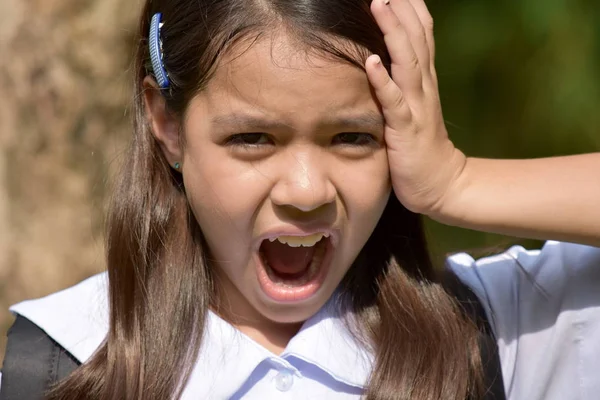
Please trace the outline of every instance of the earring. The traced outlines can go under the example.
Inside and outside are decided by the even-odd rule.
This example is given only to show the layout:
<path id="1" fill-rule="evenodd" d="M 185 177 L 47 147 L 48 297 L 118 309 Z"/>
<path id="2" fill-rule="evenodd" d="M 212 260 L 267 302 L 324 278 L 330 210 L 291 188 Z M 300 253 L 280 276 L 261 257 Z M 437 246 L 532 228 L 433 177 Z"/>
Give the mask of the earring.
<path id="1" fill-rule="evenodd" d="M 177 171 L 178 170 L 181 168 L 181 164 L 178 162 L 177 161 L 174 165 L 174 167 Z"/>

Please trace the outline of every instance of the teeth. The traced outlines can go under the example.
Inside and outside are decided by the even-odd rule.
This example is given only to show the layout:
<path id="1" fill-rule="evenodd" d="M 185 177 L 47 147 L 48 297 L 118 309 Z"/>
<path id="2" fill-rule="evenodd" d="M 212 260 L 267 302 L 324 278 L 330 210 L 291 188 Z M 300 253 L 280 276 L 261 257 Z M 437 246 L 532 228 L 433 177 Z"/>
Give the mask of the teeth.
<path id="1" fill-rule="evenodd" d="M 307 247 L 311 247 L 318 243 L 323 237 L 327 237 L 330 235 L 323 233 L 316 233 L 311 235 L 305 236 L 281 236 L 274 238 L 268 239 L 272 242 L 277 240 L 281 243 L 286 244 L 291 247 L 301 247 L 299 246 Z"/>

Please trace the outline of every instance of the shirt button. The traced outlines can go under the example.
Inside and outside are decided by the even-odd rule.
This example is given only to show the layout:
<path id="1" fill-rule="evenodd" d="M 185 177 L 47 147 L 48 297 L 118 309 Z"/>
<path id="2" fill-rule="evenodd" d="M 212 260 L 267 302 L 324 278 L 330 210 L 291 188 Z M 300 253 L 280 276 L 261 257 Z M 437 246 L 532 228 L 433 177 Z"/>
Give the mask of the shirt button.
<path id="1" fill-rule="evenodd" d="M 292 374 L 288 371 L 283 370 L 285 371 L 280 371 L 275 378 L 275 385 L 278 390 L 284 392 L 288 391 L 292 386 L 293 384 L 293 378 Z"/>

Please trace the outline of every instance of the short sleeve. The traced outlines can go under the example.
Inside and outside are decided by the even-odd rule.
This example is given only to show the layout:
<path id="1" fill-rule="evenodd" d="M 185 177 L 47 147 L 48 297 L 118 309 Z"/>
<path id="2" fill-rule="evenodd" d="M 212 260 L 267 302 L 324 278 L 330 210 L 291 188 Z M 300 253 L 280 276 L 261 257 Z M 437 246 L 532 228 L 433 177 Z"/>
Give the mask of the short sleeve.
<path id="1" fill-rule="evenodd" d="M 501 254 L 476 260 L 464 253 L 453 255 L 448 260 L 448 267 L 477 295 L 486 311 L 491 326 L 497 339 L 507 399 L 518 400 L 524 399 L 531 400 L 597 399 L 600 392 L 600 279 L 600 248 L 560 242 L 547 242 L 542 249 L 529 251 L 517 246 Z"/>

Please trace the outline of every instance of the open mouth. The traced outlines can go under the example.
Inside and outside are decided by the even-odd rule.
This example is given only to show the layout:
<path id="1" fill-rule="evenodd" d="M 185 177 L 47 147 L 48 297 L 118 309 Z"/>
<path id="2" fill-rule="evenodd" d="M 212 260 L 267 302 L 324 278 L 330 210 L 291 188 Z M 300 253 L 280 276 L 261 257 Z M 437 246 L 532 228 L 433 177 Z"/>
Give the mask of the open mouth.
<path id="1" fill-rule="evenodd" d="M 331 241 L 328 235 L 320 233 L 306 236 L 280 236 L 276 238 L 263 240 L 258 253 L 258 278 L 264 292 L 274 300 L 284 302 L 299 301 L 309 298 L 320 288 L 327 271 L 332 251 Z"/>

